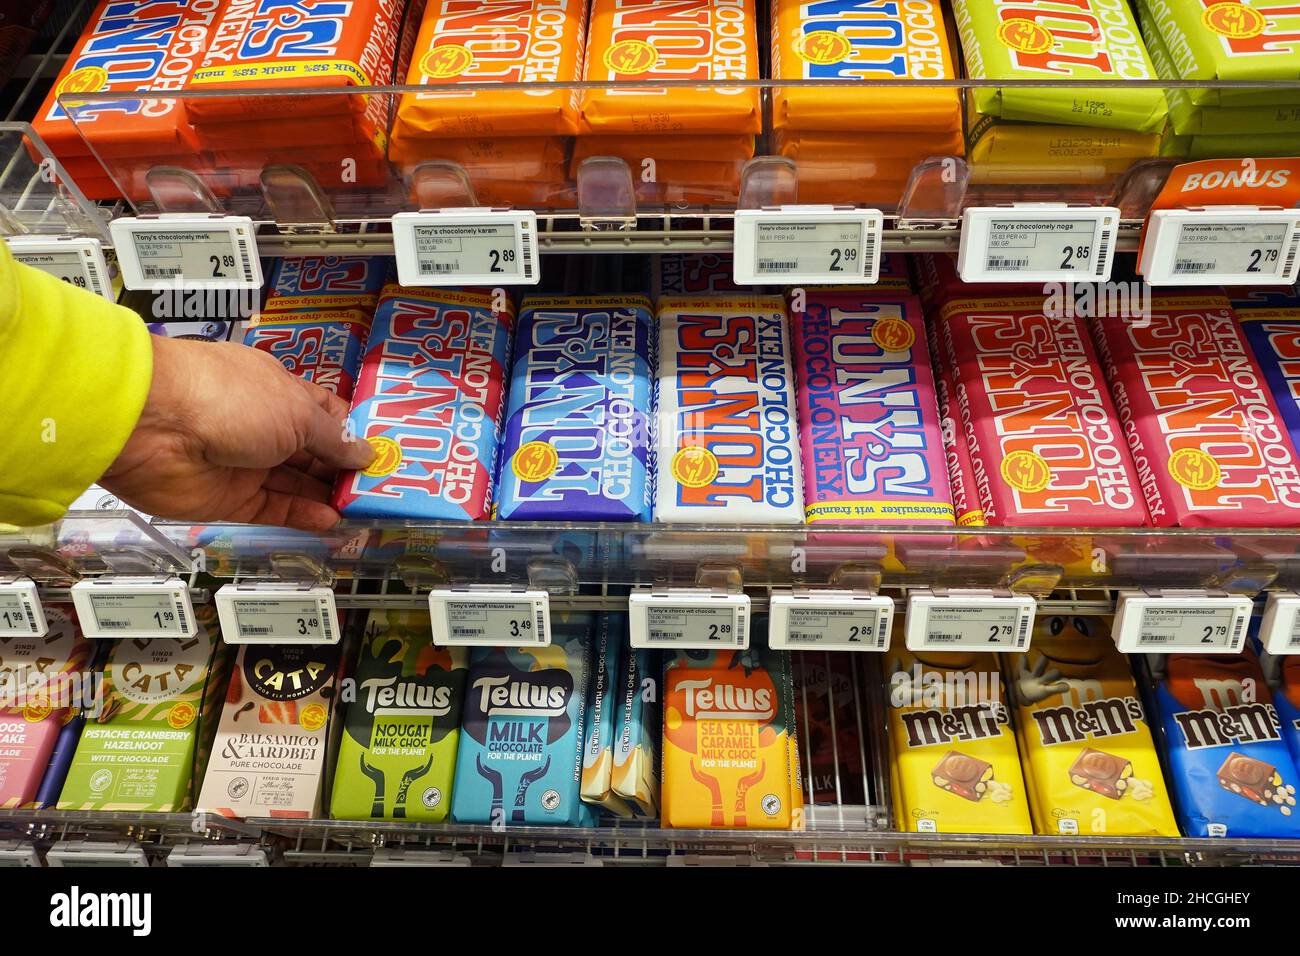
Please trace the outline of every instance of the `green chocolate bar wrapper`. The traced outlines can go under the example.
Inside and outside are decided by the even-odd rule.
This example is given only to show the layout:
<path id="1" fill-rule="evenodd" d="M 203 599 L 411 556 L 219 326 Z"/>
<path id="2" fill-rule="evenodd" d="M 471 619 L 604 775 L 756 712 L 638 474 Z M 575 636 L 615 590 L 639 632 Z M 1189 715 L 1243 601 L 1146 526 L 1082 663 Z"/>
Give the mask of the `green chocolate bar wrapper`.
<path id="1" fill-rule="evenodd" d="M 1186 80 L 1227 80 L 1259 82 L 1300 79 L 1300 6 L 1290 0 L 1141 0 L 1141 17 L 1150 19 L 1160 34 L 1178 78 Z M 1187 93 L 1195 105 L 1283 105 L 1300 103 L 1298 90 L 1192 89 Z"/>
<path id="2" fill-rule="evenodd" d="M 1031 81 L 1078 79 L 1137 80 L 1156 77 L 1126 0 L 1029 0 L 1015 7 L 988 0 L 952 0 L 969 77 L 980 79 Z M 1161 90 L 1118 85 L 1113 88 L 981 88 L 970 91 L 980 113 L 1011 120 L 1051 123 L 1157 133 L 1163 127 L 1168 110 Z"/>
<path id="3" fill-rule="evenodd" d="M 468 657 L 467 648 L 434 648 L 428 611 L 371 611 L 355 671 L 356 698 L 348 702 L 330 804 L 330 815 L 337 819 L 406 819 L 433 822 L 445 821 L 450 808 Z"/>
<path id="4" fill-rule="evenodd" d="M 104 670 L 103 707 L 97 719 L 88 717 L 57 805 L 60 810 L 179 812 L 189 809 L 193 781 L 201 778 L 220 710 L 228 654 L 220 638 L 214 605 L 201 605 L 194 610 L 199 633 L 192 639 L 119 640 L 113 647 Z"/>

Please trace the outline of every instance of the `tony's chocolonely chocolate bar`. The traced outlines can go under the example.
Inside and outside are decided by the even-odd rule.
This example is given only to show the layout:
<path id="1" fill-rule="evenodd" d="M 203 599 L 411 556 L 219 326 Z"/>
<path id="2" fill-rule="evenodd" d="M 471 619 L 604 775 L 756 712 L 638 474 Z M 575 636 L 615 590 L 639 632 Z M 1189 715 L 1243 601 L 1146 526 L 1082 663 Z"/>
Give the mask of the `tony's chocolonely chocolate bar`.
<path id="1" fill-rule="evenodd" d="M 552 612 L 553 641 L 549 646 L 512 649 L 483 648 L 472 651 L 452 808 L 455 821 L 462 823 L 576 825 L 591 811 L 581 801 L 585 705 L 591 659 L 592 614 L 584 612 Z"/>
<path id="2" fill-rule="evenodd" d="M 450 811 L 468 652 L 463 647 L 439 648 L 433 646 L 428 611 L 373 611 L 369 616 L 355 672 L 356 697 L 348 705 L 333 783 L 330 816 L 340 819 L 412 819 L 433 822 L 445 821 Z"/>
<path id="3" fill-rule="evenodd" d="M 1154 524 L 1161 525 L 1204 526 L 1292 526 L 1300 522 L 1300 463 L 1278 407 L 1229 305 L 1221 295 L 1197 296 L 1160 295 L 1153 298 L 1150 318 L 1141 322 L 1100 318 L 1093 327 Z"/>
<path id="4" fill-rule="evenodd" d="M 1281 308 L 1234 308 L 1234 312 L 1254 357 L 1259 365 L 1291 438 L 1294 447 L 1300 442 L 1300 309 L 1293 305 Z"/>
<path id="5" fill-rule="evenodd" d="M 943 306 L 939 333 L 946 360 L 953 371 L 956 400 L 986 523 L 994 525 L 1142 526 L 1149 522 L 1131 459 L 1092 344 L 1082 320 L 1070 315 L 1046 315 L 1042 296 L 1004 299 L 953 299 Z"/>
<path id="6" fill-rule="evenodd" d="M 361 362 L 362 352 L 370 327 L 370 316 L 364 309 L 354 308 L 313 311 L 260 312 L 249 322 L 243 344 L 267 351 L 296 376 L 315 383 L 348 401 L 352 396 Z"/>
<path id="7" fill-rule="evenodd" d="M 347 517 L 485 519 L 489 510 L 503 404 L 504 369 L 509 352 L 512 312 L 493 312 L 494 297 L 488 292 L 421 291 L 391 285 L 385 288 L 372 326 L 348 421 L 357 437 L 370 441 L 378 455 L 366 470 L 340 473 L 333 503 Z"/>
<path id="8" fill-rule="evenodd" d="M 700 521 L 801 523 L 805 515 L 785 302 L 779 297 L 732 295 L 700 298 L 666 297 L 659 301 L 660 344 L 657 390 L 658 424 L 655 518 L 666 521 Z"/>
<path id="9" fill-rule="evenodd" d="M 919 301 L 909 293 L 868 292 L 810 292 L 804 314 L 792 316 L 807 521 L 928 524 L 953 524 L 954 517 L 925 330 Z"/>
<path id="10" fill-rule="evenodd" d="M 653 388 L 653 326 L 649 300 L 639 297 L 561 297 L 526 299 L 521 308 L 503 437 L 495 511 L 498 518 L 524 520 L 649 520 L 651 511 L 650 465 Z"/>

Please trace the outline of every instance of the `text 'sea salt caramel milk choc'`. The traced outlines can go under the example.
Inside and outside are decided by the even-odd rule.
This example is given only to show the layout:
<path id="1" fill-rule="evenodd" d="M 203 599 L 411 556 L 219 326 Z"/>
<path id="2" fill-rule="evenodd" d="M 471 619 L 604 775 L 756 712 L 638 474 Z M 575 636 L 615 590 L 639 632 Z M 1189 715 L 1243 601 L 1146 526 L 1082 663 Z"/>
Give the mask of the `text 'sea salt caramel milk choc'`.
<path id="1" fill-rule="evenodd" d="M 1222 295 L 1157 295 L 1153 300 L 1150 317 L 1141 323 L 1111 318 L 1096 320 L 1093 328 L 1154 525 L 1288 527 L 1300 523 L 1300 462 L 1277 403 L 1228 302 Z"/>
<path id="2" fill-rule="evenodd" d="M 440 648 L 433 646 L 428 611 L 375 611 L 370 612 L 355 671 L 356 698 L 348 703 L 333 784 L 330 815 L 339 819 L 411 819 L 432 822 L 444 821 L 449 813 L 457 752 L 458 731 L 468 652 L 460 647 Z"/>
<path id="3" fill-rule="evenodd" d="M 213 746 L 196 807 L 231 817 L 319 817 L 321 809 L 326 752 L 341 645 L 245 645 L 240 647 L 232 673 Z"/>
<path id="4" fill-rule="evenodd" d="M 188 809 L 196 771 L 201 773 L 207 748 L 216 726 L 227 661 L 213 604 L 195 607 L 198 632 L 194 638 L 124 639 L 116 642 L 104 668 L 102 711 L 86 721 L 57 809 L 176 812 Z"/>
<path id="5" fill-rule="evenodd" d="M 1051 835 L 1107 834 L 1179 836 L 1153 739 L 1127 657 L 1118 651 L 1110 637 L 1110 619 L 1055 616 L 1037 618 L 1029 652 L 1006 656 L 1006 678 L 1010 680 L 1025 774 L 1036 832 Z"/>
<path id="6" fill-rule="evenodd" d="M 754 134 L 761 130 L 760 90 L 725 86 L 725 80 L 752 80 L 760 78 L 754 0 L 593 0 L 585 60 L 585 80 L 599 82 L 673 80 L 700 81 L 700 88 L 590 89 L 583 93 L 580 124 L 581 133 L 665 135 L 700 134 Z"/>
<path id="7" fill-rule="evenodd" d="M 1254 652 L 1249 649 L 1238 655 L 1169 655 L 1154 695 L 1167 747 L 1170 776 L 1182 829 L 1188 836 L 1252 837 L 1300 837 L 1300 820 L 1295 799 L 1300 782 L 1289 750 L 1282 737 L 1280 717 Z"/>
<path id="8" fill-rule="evenodd" d="M 1050 314 L 1042 296 L 1021 298 L 953 299 L 943 305 L 938 334 L 953 381 L 961 429 L 965 434 L 977 491 L 987 525 L 1143 526 L 1149 521 L 1133 465 L 1096 353 L 1082 318 Z"/>
<path id="9" fill-rule="evenodd" d="M 891 783 L 897 828 L 906 832 L 1029 834 L 1034 832 L 1005 690 L 994 657 L 980 652 L 908 652 L 897 633 L 889 656 L 888 729 L 891 748 Z"/>
<path id="10" fill-rule="evenodd" d="M 473 649 L 467 685 L 452 815 L 457 822 L 483 824 L 575 825 L 590 819 L 591 810 L 581 800 L 586 695 L 591 661 L 592 615 L 586 612 L 552 612 L 552 645 L 542 647 Z"/>
<path id="11" fill-rule="evenodd" d="M 778 296 L 731 295 L 698 298 L 669 296 L 659 300 L 660 344 L 657 388 L 658 424 L 655 518 L 662 521 L 695 521 L 801 523 L 805 515 L 789 332 L 784 301 Z"/>
<path id="12" fill-rule="evenodd" d="M 0 638 L 0 807 L 7 809 L 26 807 L 34 802 L 63 726 L 77 717 L 79 705 L 89 702 L 86 692 L 94 690 L 89 670 L 93 647 L 82 635 L 72 615 L 55 605 L 44 608 L 49 629 L 45 637 L 19 636 Z"/>
<path id="13" fill-rule="evenodd" d="M 796 823 L 795 811 L 802 803 L 801 784 L 789 744 L 794 732 L 792 707 L 793 687 L 788 654 L 753 648 L 743 651 L 683 651 L 669 656 L 665 668 L 662 772 L 662 823 L 663 827 L 713 829 L 789 829 Z"/>

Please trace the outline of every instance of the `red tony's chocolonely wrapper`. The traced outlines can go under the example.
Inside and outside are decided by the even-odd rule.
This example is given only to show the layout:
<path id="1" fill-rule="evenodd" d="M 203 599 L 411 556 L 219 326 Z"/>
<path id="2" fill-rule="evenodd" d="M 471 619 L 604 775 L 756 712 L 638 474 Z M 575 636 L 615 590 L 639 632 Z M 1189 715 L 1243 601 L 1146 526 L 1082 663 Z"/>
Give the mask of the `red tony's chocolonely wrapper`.
<path id="1" fill-rule="evenodd" d="M 1267 384 L 1226 299 L 1222 295 L 1197 296 L 1156 296 L 1149 320 L 1099 319 L 1093 327 L 1154 524 L 1165 526 L 1288 526 L 1300 523 L 1300 471 L 1292 441 Z"/>
<path id="2" fill-rule="evenodd" d="M 1149 521 L 1135 473 L 1094 349 L 1080 318 L 1045 315 L 1042 296 L 983 300 L 954 299 L 943 307 L 939 335 L 954 376 L 955 396 L 971 459 L 978 494 L 989 525 L 1114 527 L 1146 525 Z"/>

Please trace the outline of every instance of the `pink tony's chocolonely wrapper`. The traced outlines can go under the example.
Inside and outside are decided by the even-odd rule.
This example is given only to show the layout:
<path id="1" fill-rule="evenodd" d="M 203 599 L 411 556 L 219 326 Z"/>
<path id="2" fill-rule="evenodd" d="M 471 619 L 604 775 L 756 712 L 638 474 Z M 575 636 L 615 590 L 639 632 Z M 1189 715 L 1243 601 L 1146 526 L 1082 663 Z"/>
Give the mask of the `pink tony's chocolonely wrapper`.
<path id="1" fill-rule="evenodd" d="M 805 510 L 808 521 L 953 525 L 954 516 L 926 338 L 918 300 L 908 292 L 810 292 L 804 313 L 792 319 L 798 389 L 799 425 L 805 487 Z"/>
<path id="2" fill-rule="evenodd" d="M 933 364 L 941 433 L 945 451 L 945 458 L 957 525 L 962 526 L 981 526 L 986 523 L 975 488 L 975 478 L 964 431 L 961 426 L 959 411 L 956 406 L 955 389 L 952 372 L 938 337 L 938 322 L 926 322 L 927 339 Z"/>
<path id="3" fill-rule="evenodd" d="M 1093 328 L 1154 524 L 1164 526 L 1286 527 L 1300 524 L 1300 466 L 1291 440 L 1267 384 L 1225 297 L 1218 295 L 1156 296 L 1149 321 L 1096 320 Z"/>
<path id="4" fill-rule="evenodd" d="M 1073 317 L 1044 315 L 1042 296 L 1021 298 L 960 299 L 947 302 L 942 311 L 940 334 L 954 376 L 955 396 L 969 450 L 978 494 L 989 525 L 1104 527 L 1142 526 L 1149 523 L 1136 476 L 1095 352 L 1081 320 Z"/>

